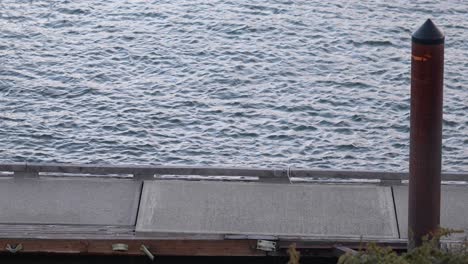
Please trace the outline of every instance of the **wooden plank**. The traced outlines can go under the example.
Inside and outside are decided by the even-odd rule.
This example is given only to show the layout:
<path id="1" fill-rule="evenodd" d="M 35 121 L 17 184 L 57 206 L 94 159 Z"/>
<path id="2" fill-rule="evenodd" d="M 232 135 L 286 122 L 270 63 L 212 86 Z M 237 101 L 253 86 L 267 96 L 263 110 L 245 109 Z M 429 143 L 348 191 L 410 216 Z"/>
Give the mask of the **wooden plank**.
<path id="1" fill-rule="evenodd" d="M 289 185 L 267 184 L 167 181 L 152 181 L 144 184 L 136 230 L 139 235 L 155 235 L 159 233 L 237 234 L 258 235 L 320 237 L 359 237 L 398 238 L 398 233 L 390 187 L 373 186 L 339 185 Z"/>
<path id="2" fill-rule="evenodd" d="M 398 172 L 376 171 L 370 171 L 336 170 L 321 170 L 299 169 L 291 169 L 290 173 L 290 177 L 305 178 L 312 178 L 335 179 L 339 179 L 348 180 L 352 179 L 373 180 L 378 179 L 384 182 L 389 182 L 400 183 L 404 180 L 408 180 L 408 172 Z M 466 173 L 446 172 L 441 174 L 443 181 L 464 181 L 468 182 L 468 174 Z"/>
<path id="3" fill-rule="evenodd" d="M 360 249 L 365 249 L 369 243 L 373 243 L 383 247 L 391 247 L 394 249 L 403 250 L 407 250 L 407 241 L 402 239 L 359 239 L 340 239 L 334 240 L 332 239 L 314 240 L 307 241 L 294 239 L 287 240 L 280 240 L 277 244 L 278 248 L 282 249 L 286 249 L 293 243 L 295 243 L 297 248 L 306 249 L 333 249 L 338 245 L 343 246 L 357 250 Z"/>
<path id="4" fill-rule="evenodd" d="M 107 239 L 103 240 L 77 239 L 18 239 L 0 238 L 0 253 L 7 253 L 7 244 L 13 247 L 20 244 L 22 245 L 22 249 L 19 253 L 77 254 L 82 255 L 114 255 L 143 256 L 144 254 L 141 250 L 141 245 L 145 245 L 155 256 L 267 256 L 266 252 L 262 251 L 256 249 L 256 240 L 223 240 L 219 241 L 207 240 L 166 240 L 132 239 Z M 280 241 L 278 244 L 278 252 L 269 253 L 269 255 L 286 255 L 286 251 L 289 246 L 294 243 L 303 256 L 310 255 L 314 256 L 316 251 L 329 251 L 332 255 L 338 245 L 327 242 L 322 242 L 318 241 L 311 243 L 296 241 Z M 343 243 L 338 247 L 346 247 L 352 249 L 365 249 L 368 244 L 357 242 Z M 383 242 L 378 244 L 381 246 L 390 246 L 397 250 L 406 249 L 406 243 L 399 243 Z M 128 251 L 116 251 L 111 248 L 115 244 L 124 244 L 128 246 Z"/>
<path id="5" fill-rule="evenodd" d="M 376 171 L 362 171 L 328 170 L 320 170 L 298 169 L 291 169 L 290 177 L 309 178 L 324 178 L 347 179 L 372 179 L 395 180 L 400 180 L 407 179 L 407 173 L 388 172 Z"/>
<path id="6" fill-rule="evenodd" d="M 17 172 L 18 175 L 35 175 L 39 173 L 58 173 L 80 175 L 136 175 L 136 179 L 150 179 L 154 175 L 180 175 L 223 176 L 235 176 L 256 177 L 263 179 L 270 180 L 274 182 L 278 179 L 294 178 L 331 179 L 341 179 L 345 180 L 354 179 L 380 179 L 384 181 L 392 181 L 396 182 L 408 179 L 408 172 L 362 171 L 336 170 L 318 170 L 289 168 L 275 168 L 271 169 L 265 168 L 219 167 L 189 166 L 148 166 L 126 165 L 106 165 L 84 164 L 22 163 L 0 163 L 0 171 L 6 171 Z M 452 172 L 450 173 L 442 173 L 442 179 L 445 181 L 468 181 L 468 173 L 460 173 Z"/>
<path id="7" fill-rule="evenodd" d="M 441 187 L 441 227 L 465 230 L 465 234 L 455 234 L 450 238 L 457 239 L 462 239 L 468 236 L 468 185 L 453 186 L 443 185 Z M 408 186 L 395 186 L 393 187 L 396 209 L 401 238 L 407 238 L 408 233 L 407 229 L 408 225 Z"/>
<path id="8" fill-rule="evenodd" d="M 78 240 L 50 239 L 10 239 L 0 238 L 0 253 L 7 253 L 6 247 L 7 243 L 13 246 L 21 244 L 23 248 L 19 253 L 49 253 L 72 254 L 88 254 L 141 256 L 145 254 L 140 250 L 141 245 L 145 245 L 156 256 L 170 255 L 175 256 L 266 256 L 264 252 L 255 249 L 256 241 L 248 240 L 223 240 L 219 241 L 209 240 L 140 240 L 118 239 L 96 240 Z M 122 243 L 128 245 L 128 251 L 112 251 L 112 244 Z"/>
<path id="9" fill-rule="evenodd" d="M 288 248 L 291 244 L 295 244 L 302 256 L 314 256 L 321 252 L 325 252 L 326 255 L 332 256 L 337 247 L 353 249 L 365 249 L 368 245 L 362 241 L 338 241 L 336 242 L 316 240 L 318 241 L 278 241 L 277 245 L 278 251 L 268 253 L 256 249 L 257 240 L 185 240 L 143 239 L 31 239 L 0 238 L 0 253 L 8 253 L 7 245 L 14 247 L 21 244 L 22 248 L 17 254 L 31 253 L 64 254 L 93 255 L 110 255 L 143 256 L 144 254 L 141 250 L 141 245 L 145 245 L 154 256 L 264 256 L 268 255 L 285 256 Z M 394 242 L 396 241 L 375 241 L 379 246 L 390 246 L 396 250 L 406 250 L 406 244 L 404 241 Z M 128 251 L 116 251 L 111 248 L 115 244 L 124 244 L 128 246 Z"/>
<path id="10" fill-rule="evenodd" d="M 25 171 L 26 169 L 26 163 L 24 162 L 22 163 L 0 163 L 0 171 L 12 171 L 10 172 L 19 171 Z"/>
<path id="11" fill-rule="evenodd" d="M 0 224 L 0 237 L 7 238 L 34 238 L 77 239 L 97 239 L 122 238 L 133 238 L 135 234 L 134 229 L 134 225 L 122 226 L 94 225 L 68 225 L 32 224 Z"/>
<path id="12" fill-rule="evenodd" d="M 283 177 L 287 176 L 287 169 L 273 169 L 251 168 L 208 167 L 186 166 L 142 166 L 128 165 L 124 166 L 118 165 L 88 165 L 66 164 L 54 164 L 28 163 L 26 165 L 22 164 L 0 164 L 0 171 L 20 170 L 28 172 L 46 172 L 82 174 L 97 174 L 101 175 L 110 174 L 122 174 L 145 175 L 152 175 L 156 174 L 161 175 L 193 175 L 216 176 L 250 176 L 272 178 Z"/>
<path id="13" fill-rule="evenodd" d="M 130 180 L 80 179 L 65 179 L 25 179 L 21 180 L 7 179 L 0 181 L 0 223 L 68 224 L 101 225 L 134 225 L 135 223 L 142 183 Z"/>

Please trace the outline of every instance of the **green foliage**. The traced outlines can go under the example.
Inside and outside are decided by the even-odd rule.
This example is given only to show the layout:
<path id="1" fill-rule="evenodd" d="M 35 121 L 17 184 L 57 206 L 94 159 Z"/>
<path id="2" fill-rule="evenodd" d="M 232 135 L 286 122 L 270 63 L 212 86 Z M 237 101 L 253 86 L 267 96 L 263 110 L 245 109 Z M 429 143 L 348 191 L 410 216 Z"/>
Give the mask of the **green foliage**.
<path id="1" fill-rule="evenodd" d="M 437 233 L 433 235 L 430 240 L 427 236 L 423 240 L 423 244 L 419 247 L 415 248 L 409 252 L 399 255 L 389 247 L 380 247 L 373 243 L 368 244 L 367 249 L 356 254 L 346 254 L 341 256 L 338 261 L 338 264 L 468 264 L 468 244 L 465 240 L 458 248 L 442 249 L 439 246 L 439 242 L 440 238 L 455 233 L 459 233 L 460 231 L 445 229 L 440 229 Z"/>

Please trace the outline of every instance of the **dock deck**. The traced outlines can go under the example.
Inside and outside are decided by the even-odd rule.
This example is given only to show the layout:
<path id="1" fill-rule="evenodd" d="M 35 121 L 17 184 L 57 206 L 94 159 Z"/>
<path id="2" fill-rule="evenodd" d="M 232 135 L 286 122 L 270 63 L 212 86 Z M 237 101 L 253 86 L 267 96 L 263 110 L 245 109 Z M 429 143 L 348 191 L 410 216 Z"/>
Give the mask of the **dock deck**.
<path id="1" fill-rule="evenodd" d="M 358 171 L 329 171 L 294 169 L 207 168 L 202 167 L 112 166 L 48 164 L 25 164 L 0 164 L 0 252 L 14 251 L 36 253 L 108 254 L 141 255 L 145 254 L 141 249 L 143 245 L 156 255 L 225 256 L 250 256 L 283 255 L 290 244 L 295 243 L 303 254 L 334 254 L 338 245 L 356 249 L 363 243 L 371 241 L 401 249 L 406 248 L 407 220 L 407 174 L 401 173 Z M 442 187 L 441 226 L 468 231 L 468 174 L 446 173 L 441 176 L 445 182 Z M 259 240 L 276 241 L 276 247 L 271 251 L 256 248 Z M 460 234 L 449 237 L 450 242 L 462 239 L 465 235 Z M 127 249 L 116 248 L 120 244 L 127 245 Z"/>

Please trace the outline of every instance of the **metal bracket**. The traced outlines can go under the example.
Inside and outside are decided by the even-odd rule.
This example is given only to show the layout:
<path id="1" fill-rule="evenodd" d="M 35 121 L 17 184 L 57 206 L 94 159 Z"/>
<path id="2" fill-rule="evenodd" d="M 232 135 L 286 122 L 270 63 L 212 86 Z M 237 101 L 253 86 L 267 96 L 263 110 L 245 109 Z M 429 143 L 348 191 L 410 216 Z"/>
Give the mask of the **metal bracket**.
<path id="1" fill-rule="evenodd" d="M 15 253 L 16 253 L 22 250 L 23 248 L 22 244 L 20 243 L 21 244 L 17 244 L 13 246 L 12 246 L 9 244 L 7 244 L 5 249 L 9 252 L 14 254 Z"/>
<path id="2" fill-rule="evenodd" d="M 150 258 L 151 261 L 153 261 L 155 257 L 154 256 L 145 245 L 142 244 L 140 248 L 140 250 L 144 252 L 146 256 L 147 254 L 148 258 Z"/>
<path id="3" fill-rule="evenodd" d="M 341 255 L 348 254 L 354 255 L 358 253 L 358 252 L 348 247 L 343 246 L 339 245 L 335 245 L 333 248 L 333 255 L 337 256 L 335 257 L 340 257 Z"/>
<path id="4" fill-rule="evenodd" d="M 115 251 L 128 251 L 128 245 L 126 244 L 120 243 L 116 243 L 118 244 L 112 244 L 112 250 Z"/>
<path id="5" fill-rule="evenodd" d="M 276 242 L 272 241 L 264 240 L 257 240 L 257 250 L 260 250 L 270 252 L 276 251 Z"/>

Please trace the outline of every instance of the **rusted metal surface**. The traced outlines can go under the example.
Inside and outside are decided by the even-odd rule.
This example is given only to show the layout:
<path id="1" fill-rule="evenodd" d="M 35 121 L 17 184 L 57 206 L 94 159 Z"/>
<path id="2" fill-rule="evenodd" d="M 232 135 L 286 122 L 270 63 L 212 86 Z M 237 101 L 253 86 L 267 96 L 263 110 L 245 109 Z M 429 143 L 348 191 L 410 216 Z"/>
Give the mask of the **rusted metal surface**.
<path id="1" fill-rule="evenodd" d="M 410 175 L 409 184 L 409 220 L 408 225 L 409 245 L 410 249 L 421 244 L 422 237 L 436 230 L 440 222 L 440 202 L 441 168 L 442 122 L 443 82 L 444 50 L 444 34 L 428 19 L 412 36 L 411 91 L 410 161 L 409 171 Z"/>

